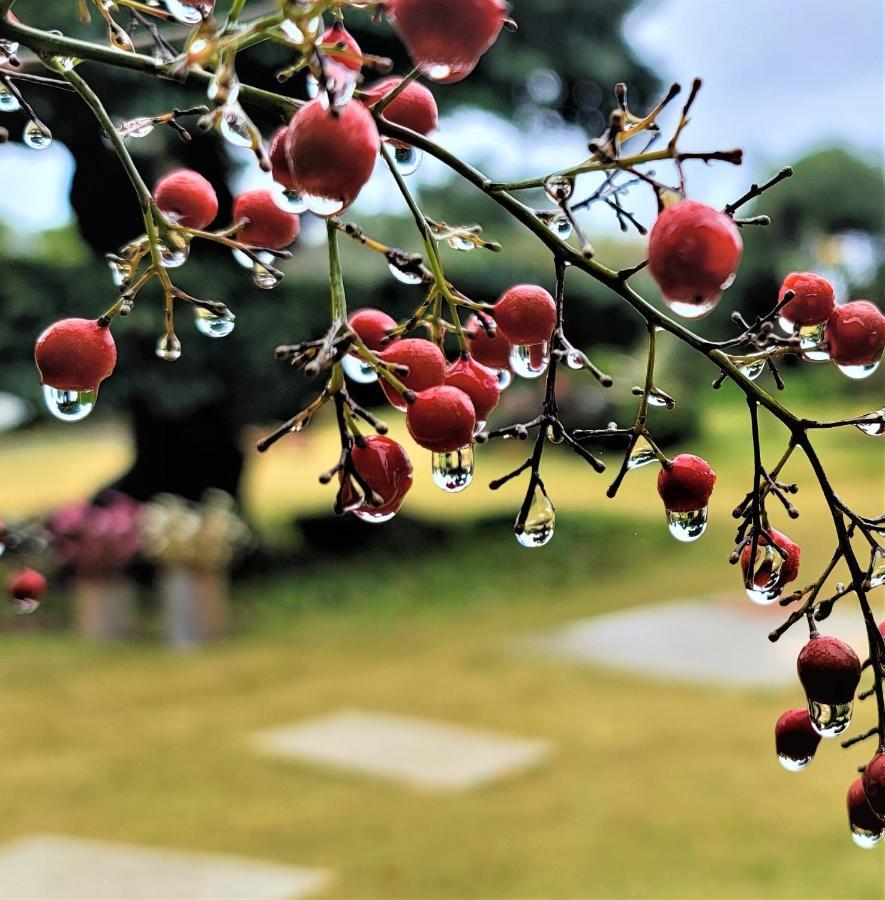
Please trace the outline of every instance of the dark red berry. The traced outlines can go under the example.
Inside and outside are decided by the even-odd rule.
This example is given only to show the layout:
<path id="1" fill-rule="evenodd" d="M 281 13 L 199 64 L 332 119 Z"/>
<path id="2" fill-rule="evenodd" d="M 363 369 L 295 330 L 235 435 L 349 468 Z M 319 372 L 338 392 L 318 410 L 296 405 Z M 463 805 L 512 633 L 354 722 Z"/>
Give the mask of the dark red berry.
<path id="1" fill-rule="evenodd" d="M 64 391 L 87 391 L 97 389 L 98 385 L 113 372 L 117 357 L 116 347 L 109 328 L 101 326 L 97 321 L 78 318 L 69 318 L 57 322 L 47 328 L 37 339 L 35 347 L 35 361 L 40 373 L 42 384 Z"/>
<path id="2" fill-rule="evenodd" d="M 380 351 L 391 343 L 385 340 L 388 330 L 396 328 L 397 322 L 386 313 L 380 310 L 371 308 L 365 308 L 354 311 L 348 318 L 348 322 L 351 327 L 370 350 Z"/>
<path id="3" fill-rule="evenodd" d="M 797 664 L 798 675 L 809 700 L 822 704 L 839 705 L 850 703 L 853 699 L 861 674 L 861 664 L 855 651 L 845 642 L 832 635 L 812 635 L 799 654 Z"/>
<path id="4" fill-rule="evenodd" d="M 476 423 L 476 417 L 473 405 L 467 394 L 457 388 L 449 386 L 436 386 L 418 393 L 413 403 L 408 406 L 406 414 L 406 423 L 410 434 L 421 447 L 438 453 L 451 452 L 470 444 L 473 440 Z"/>
<path id="5" fill-rule="evenodd" d="M 826 324 L 825 335 L 831 359 L 837 364 L 847 366 L 865 366 L 879 361 L 885 349 L 885 317 L 874 303 L 864 300 L 858 300 L 836 307 Z"/>
<path id="6" fill-rule="evenodd" d="M 778 299 L 780 303 L 788 291 L 792 291 L 795 295 L 780 311 L 780 315 L 787 321 L 800 326 L 818 325 L 826 322 L 835 307 L 834 289 L 828 280 L 814 273 L 798 273 L 794 272 L 785 277 L 780 290 Z"/>
<path id="7" fill-rule="evenodd" d="M 355 469 L 366 483 L 382 500 L 381 506 L 375 506 L 365 501 L 358 509 L 373 515 L 386 515 L 397 512 L 413 483 L 413 467 L 406 451 L 400 444 L 386 436 L 374 435 L 364 438 L 365 446 L 355 445 L 351 452 L 351 459 Z"/>
<path id="8" fill-rule="evenodd" d="M 789 710 L 783 713 L 777 721 L 775 728 L 775 742 L 777 755 L 798 764 L 814 756 L 821 739 L 820 735 L 812 726 L 807 708 L 803 707 Z"/>
<path id="9" fill-rule="evenodd" d="M 10 595 L 14 600 L 40 600 L 46 591 L 47 585 L 46 577 L 32 569 L 22 569 L 11 576 L 7 588 Z"/>
<path id="10" fill-rule="evenodd" d="M 237 240 L 248 246 L 278 250 L 286 247 L 293 243 L 300 231 L 300 219 L 298 215 L 284 211 L 275 203 L 271 191 L 264 189 L 259 189 L 243 193 L 235 199 L 233 207 L 233 216 L 235 223 L 246 219 L 249 223 L 237 233 Z"/>
<path id="11" fill-rule="evenodd" d="M 474 314 L 467 322 L 466 327 L 470 352 L 474 359 L 481 364 L 491 368 L 505 370 L 509 368 L 509 361 L 512 345 L 510 341 L 501 330 L 496 328 L 494 337 L 489 337 Z"/>
<path id="12" fill-rule="evenodd" d="M 872 836 L 880 835 L 885 828 L 885 823 L 875 814 L 868 801 L 862 777 L 858 777 L 851 785 L 847 794 L 847 802 L 848 816 L 851 829 Z"/>
<path id="13" fill-rule="evenodd" d="M 438 129 L 438 112 L 437 105 L 432 93 L 423 85 L 413 80 L 383 109 L 383 117 L 390 122 L 422 135 L 427 135 Z M 364 88 L 364 101 L 371 106 L 393 91 L 402 81 L 400 77 L 390 76 Z M 400 141 L 390 141 L 396 146 L 404 147 L 408 145 Z"/>
<path id="14" fill-rule="evenodd" d="M 476 420 L 484 422 L 500 401 L 500 391 L 496 374 L 470 357 L 461 357 L 448 368 L 445 379 L 445 384 L 462 390 L 470 398 L 474 408 Z"/>
<path id="15" fill-rule="evenodd" d="M 157 183 L 153 195 L 159 209 L 177 223 L 189 228 L 204 229 L 214 220 L 218 212 L 218 202 L 215 190 L 209 181 L 197 172 L 190 169 L 179 169 L 168 174 Z"/>
<path id="16" fill-rule="evenodd" d="M 867 765 L 862 775 L 862 783 L 865 796 L 871 810 L 880 821 L 885 822 L 885 752 L 879 752 Z"/>
<path id="17" fill-rule="evenodd" d="M 275 182 L 287 190 L 294 191 L 295 187 L 289 167 L 289 161 L 286 152 L 286 144 L 288 133 L 288 127 L 282 126 L 274 135 L 269 146 L 268 153 L 272 168 L 272 175 Z"/>
<path id="18" fill-rule="evenodd" d="M 509 288 L 500 298 L 493 308 L 492 315 L 499 329 L 514 345 L 533 345 L 548 342 L 556 323 L 556 305 L 554 299 L 543 287 L 529 284 L 521 284 Z"/>
<path id="19" fill-rule="evenodd" d="M 382 361 L 407 366 L 410 372 L 406 375 L 394 374 L 409 389 L 416 393 L 444 383 L 446 371 L 446 360 L 438 346 L 430 341 L 424 339 L 408 338 L 396 342 L 379 354 Z M 401 395 L 382 377 L 381 382 L 383 391 L 391 404 L 398 409 L 405 410 L 406 404 Z"/>
<path id="20" fill-rule="evenodd" d="M 774 529 L 768 529 L 772 542 L 786 552 L 786 556 L 781 558 L 781 562 L 777 577 L 777 583 L 782 586 L 796 579 L 799 571 L 800 553 L 800 547 L 787 536 Z M 754 579 L 755 584 L 759 587 L 769 586 L 771 580 L 772 564 L 771 560 L 765 559 L 757 570 Z M 750 561 L 751 543 L 747 543 L 741 553 L 740 561 L 745 577 Z M 768 545 L 768 540 L 764 534 L 758 537 L 758 546 L 764 546 Z"/>
<path id="21" fill-rule="evenodd" d="M 700 509 L 707 505 L 716 481 L 716 474 L 704 459 L 690 454 L 681 454 L 670 459 L 669 468 L 664 467 L 660 470 L 657 482 L 658 492 L 663 501 L 666 509 L 671 512 L 688 512 Z"/>

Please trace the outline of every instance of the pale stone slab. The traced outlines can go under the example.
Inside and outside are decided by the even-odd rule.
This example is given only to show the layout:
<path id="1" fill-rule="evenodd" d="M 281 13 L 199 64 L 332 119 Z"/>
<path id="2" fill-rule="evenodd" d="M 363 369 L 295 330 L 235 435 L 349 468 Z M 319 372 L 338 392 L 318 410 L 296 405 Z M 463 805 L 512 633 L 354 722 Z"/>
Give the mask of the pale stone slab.
<path id="1" fill-rule="evenodd" d="M 283 728 L 259 733 L 255 737 L 256 747 L 263 753 L 389 779 L 426 790 L 441 791 L 465 790 L 520 773 L 541 763 L 552 749 L 548 742 L 471 729 L 451 724 L 372 712 L 345 710 Z"/>
<path id="2" fill-rule="evenodd" d="M 767 634 L 785 620 L 790 611 L 780 607 L 761 607 L 737 600 L 698 599 L 641 607 L 588 619 L 579 620 L 530 638 L 527 643 L 533 650 L 574 662 L 601 665 L 656 679 L 753 688 L 779 688 L 797 683 L 796 656 L 808 637 L 807 627 L 800 621 L 775 643 L 769 642 Z M 837 606 L 829 618 L 818 624 L 822 632 L 836 635 L 854 647 L 861 659 L 867 658 L 865 630 L 856 604 L 846 597 L 849 608 Z"/>
<path id="3" fill-rule="evenodd" d="M 199 854 L 51 835 L 39 835 L 13 841 L 0 847 L 0 897 L 4 900 L 298 900 L 326 886 L 331 876 L 323 870 L 294 868 L 229 856 Z"/>

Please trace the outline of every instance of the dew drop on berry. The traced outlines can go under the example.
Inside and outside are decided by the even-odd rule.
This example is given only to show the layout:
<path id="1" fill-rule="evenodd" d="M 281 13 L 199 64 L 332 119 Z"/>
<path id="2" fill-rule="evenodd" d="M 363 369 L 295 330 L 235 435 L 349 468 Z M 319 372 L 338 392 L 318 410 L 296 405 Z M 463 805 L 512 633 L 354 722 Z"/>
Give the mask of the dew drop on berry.
<path id="1" fill-rule="evenodd" d="M 448 493 L 457 493 L 463 491 L 472 483 L 474 476 L 474 448 L 471 443 L 454 451 L 442 453 L 432 453 L 431 460 L 431 474 L 435 485 Z"/>
<path id="2" fill-rule="evenodd" d="M 202 4 L 185 3 L 180 0 L 164 0 L 164 6 L 171 16 L 178 22 L 183 24 L 192 25 L 198 24 L 204 19 L 204 10 Z"/>
<path id="3" fill-rule="evenodd" d="M 95 405 L 97 390 L 75 391 L 57 389 L 45 384 L 43 390 L 44 402 L 49 412 L 56 418 L 65 422 L 77 422 L 87 417 L 92 411 Z"/>
<path id="4" fill-rule="evenodd" d="M 796 332 L 799 338 L 799 344 L 802 351 L 802 358 L 807 361 L 816 362 L 829 361 L 829 353 L 826 347 L 819 347 L 824 339 L 825 323 L 816 325 L 802 326 Z"/>
<path id="5" fill-rule="evenodd" d="M 746 593 L 750 600 L 756 605 L 765 606 L 773 604 L 781 594 L 783 586 L 781 582 L 781 571 L 784 559 L 774 546 L 768 544 L 764 545 L 758 544 L 756 548 L 756 557 L 753 567 L 751 584 L 745 587 Z"/>
<path id="6" fill-rule="evenodd" d="M 12 113 L 20 110 L 20 103 L 16 96 L 7 89 L 5 85 L 0 82 L 0 112 Z"/>
<path id="7" fill-rule="evenodd" d="M 792 335 L 798 331 L 794 323 L 789 320 L 782 315 L 778 315 L 778 322 L 779 326 L 784 333 L 788 335 Z"/>
<path id="8" fill-rule="evenodd" d="M 396 166 L 400 174 L 404 176 L 408 176 L 414 174 L 420 166 L 423 158 L 423 152 L 411 146 L 395 148 L 394 157 Z M 470 242 L 467 243 L 471 243 L 471 250 L 474 245 Z"/>
<path id="9" fill-rule="evenodd" d="M 388 266 L 391 273 L 395 279 L 401 283 L 409 285 L 414 285 L 421 284 L 423 280 L 421 275 L 412 271 L 406 271 L 391 262 Z"/>
<path id="10" fill-rule="evenodd" d="M 359 384 L 370 384 L 378 381 L 378 375 L 374 368 L 355 356 L 348 354 L 342 360 L 342 368 L 346 376 L 351 380 Z"/>
<path id="11" fill-rule="evenodd" d="M 338 214 L 347 206 L 343 200 L 317 196 L 308 194 L 303 194 L 302 200 L 307 210 L 319 216 L 326 217 Z"/>
<path id="12" fill-rule="evenodd" d="M 282 185 L 275 184 L 272 192 L 272 198 L 276 206 L 285 212 L 292 214 L 301 214 L 308 209 L 302 198 L 296 191 L 285 189 Z"/>
<path id="13" fill-rule="evenodd" d="M 813 756 L 810 756 L 799 759 L 795 759 L 783 754 L 777 754 L 777 758 L 784 769 L 789 772 L 799 772 L 811 763 Z"/>
<path id="14" fill-rule="evenodd" d="M 885 585 L 885 548 L 877 547 L 873 553 L 870 566 L 868 579 L 870 588 L 876 588 Z"/>
<path id="15" fill-rule="evenodd" d="M 40 605 L 39 599 L 24 597 L 26 598 L 14 598 L 12 602 L 16 612 L 21 615 L 29 615 L 36 611 Z"/>
<path id="16" fill-rule="evenodd" d="M 196 308 L 194 313 L 195 317 L 195 326 L 200 333 L 211 338 L 222 338 L 231 334 L 235 327 L 235 320 L 228 316 L 219 316 L 206 309 L 200 308 Z"/>
<path id="17" fill-rule="evenodd" d="M 187 262 L 189 253 L 189 245 L 179 249 L 170 248 L 160 243 L 159 248 L 160 265 L 164 268 L 168 269 L 179 268 Z"/>
<path id="18" fill-rule="evenodd" d="M 23 142 L 32 149 L 37 150 L 45 150 L 52 144 L 52 134 L 46 126 L 31 119 L 25 127 L 23 133 Z"/>
<path id="19" fill-rule="evenodd" d="M 698 509 L 684 512 L 666 511 L 667 524 L 671 535 L 681 542 L 692 542 L 700 538 L 706 529 L 708 518 L 708 507 L 704 506 Z"/>
<path id="20" fill-rule="evenodd" d="M 809 698 L 808 704 L 809 716 L 813 728 L 824 738 L 834 738 L 846 730 L 850 725 L 852 713 L 852 702 L 837 704 L 826 704 Z"/>
<path id="21" fill-rule="evenodd" d="M 155 350 L 155 355 L 160 359 L 169 362 L 174 362 L 180 358 L 182 350 L 180 342 L 176 335 L 174 334 L 164 334 L 158 340 Z"/>
<path id="22" fill-rule="evenodd" d="M 509 369 L 498 369 L 496 372 L 499 390 L 503 391 L 511 385 L 513 378 L 512 374 Z"/>
<path id="23" fill-rule="evenodd" d="M 855 422 L 855 427 L 865 434 L 876 437 L 885 434 L 885 407 L 882 408 L 871 414 L 867 420 Z"/>
<path id="24" fill-rule="evenodd" d="M 423 75 L 434 81 L 439 81 L 447 79 L 457 72 L 450 65 L 444 64 L 427 64 L 420 67 Z"/>
<path id="25" fill-rule="evenodd" d="M 550 499 L 540 486 L 536 486 L 531 504 L 524 525 L 517 520 L 514 526 L 517 541 L 523 546 L 529 548 L 536 548 L 546 545 L 553 537 L 555 526 L 555 510 Z"/>
<path id="26" fill-rule="evenodd" d="M 530 345 L 513 345 L 510 356 L 510 365 L 513 373 L 523 378 L 532 379 L 542 376 L 547 370 L 550 360 L 549 344 L 545 343 Z"/>
<path id="27" fill-rule="evenodd" d="M 651 464 L 657 460 L 655 452 L 651 445 L 645 437 L 640 435 L 633 446 L 628 457 L 627 464 L 627 470 L 633 470 Z"/>
<path id="28" fill-rule="evenodd" d="M 671 311 L 684 318 L 689 319 L 696 319 L 705 316 L 711 312 L 718 304 L 720 297 L 718 294 L 716 297 L 695 302 L 674 298 L 664 297 L 664 302 Z"/>
<path id="29" fill-rule="evenodd" d="M 870 376 L 876 372 L 879 366 L 880 360 L 876 360 L 867 364 L 855 365 L 837 365 L 837 368 L 847 377 L 853 380 L 861 380 Z"/>
<path id="30" fill-rule="evenodd" d="M 762 354 L 745 357 L 738 366 L 739 371 L 749 380 L 754 381 L 758 378 L 764 369 L 766 364 L 766 356 Z"/>
<path id="31" fill-rule="evenodd" d="M 353 510 L 353 514 L 362 521 L 372 524 L 382 524 L 394 518 L 397 512 L 384 513 L 380 513 L 369 507 L 360 507 Z"/>
<path id="32" fill-rule="evenodd" d="M 885 835 L 885 831 L 872 831 L 861 828 L 851 823 L 850 826 L 852 840 L 857 847 L 864 849 L 873 849 L 882 839 Z"/>

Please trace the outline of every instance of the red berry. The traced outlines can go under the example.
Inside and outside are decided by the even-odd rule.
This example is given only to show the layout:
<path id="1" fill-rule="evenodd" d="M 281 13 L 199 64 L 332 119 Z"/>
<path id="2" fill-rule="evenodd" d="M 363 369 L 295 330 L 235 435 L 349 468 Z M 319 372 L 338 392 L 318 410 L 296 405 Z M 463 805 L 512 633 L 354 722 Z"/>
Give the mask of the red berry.
<path id="1" fill-rule="evenodd" d="M 100 326 L 97 321 L 78 318 L 68 318 L 57 322 L 47 328 L 37 339 L 35 347 L 35 360 L 43 384 L 61 391 L 82 391 L 95 390 L 103 380 L 113 372 L 117 357 L 116 347 L 109 328 Z"/>
<path id="2" fill-rule="evenodd" d="M 438 112 L 437 105 L 432 93 L 423 85 L 413 80 L 383 109 L 383 117 L 390 122 L 423 135 L 427 135 L 438 129 Z M 400 77 L 392 76 L 376 82 L 364 89 L 364 99 L 367 104 L 372 105 L 394 90 L 402 81 Z M 395 146 L 405 147 L 409 145 L 399 141 L 390 141 Z"/>
<path id="3" fill-rule="evenodd" d="M 468 321 L 466 327 L 470 352 L 474 359 L 481 364 L 494 369 L 501 369 L 505 370 L 509 368 L 509 360 L 512 344 L 500 329 L 496 329 L 494 337 L 489 337 L 481 325 L 477 316 L 473 315 Z"/>
<path id="4" fill-rule="evenodd" d="M 218 202 L 216 193 L 211 183 L 196 171 L 189 169 L 178 169 L 162 178 L 155 187 L 153 196 L 160 210 L 174 219 L 176 223 L 189 228 L 204 229 L 215 219 L 218 211 Z"/>
<path id="5" fill-rule="evenodd" d="M 284 125 L 274 135 L 269 146 L 268 153 L 272 169 L 272 175 L 275 182 L 287 190 L 296 190 L 290 170 L 288 157 L 286 153 L 286 142 L 289 129 Z"/>
<path id="6" fill-rule="evenodd" d="M 21 569 L 10 578 L 7 588 L 10 595 L 14 600 L 40 600 L 46 591 L 47 583 L 46 578 L 38 572 L 32 569 Z"/>
<path id="7" fill-rule="evenodd" d="M 366 501 L 357 509 L 369 515 L 384 516 L 397 512 L 413 483 L 413 468 L 407 452 L 400 444 L 386 436 L 376 435 L 365 437 L 365 447 L 354 446 L 351 452 L 352 463 L 359 474 L 368 485 L 383 501 L 381 506 L 374 506 Z"/>
<path id="8" fill-rule="evenodd" d="M 369 349 L 375 351 L 380 351 L 391 343 L 385 340 L 388 330 L 395 328 L 397 324 L 395 320 L 386 313 L 380 310 L 371 308 L 358 309 L 349 316 L 348 321 L 350 326 Z"/>
<path id="9" fill-rule="evenodd" d="M 813 635 L 801 650 L 797 660 L 798 675 L 809 700 L 823 704 L 838 705 L 851 703 L 861 675 L 861 665 L 856 653 L 848 644 L 833 636 L 827 635 Z"/>
<path id="10" fill-rule="evenodd" d="M 864 300 L 858 300 L 836 307 L 826 324 L 825 337 L 828 344 L 831 359 L 837 364 L 847 366 L 865 366 L 879 361 L 885 349 L 885 317 L 874 303 Z"/>
<path id="11" fill-rule="evenodd" d="M 784 761 L 796 763 L 803 763 L 813 757 L 820 742 L 821 737 L 811 724 L 807 708 L 803 707 L 789 710 L 783 713 L 777 721 L 775 728 L 775 741 L 777 755 Z"/>
<path id="12" fill-rule="evenodd" d="M 372 115 L 362 103 L 353 100 L 336 114 L 324 108 L 318 99 L 299 109 L 290 123 L 286 151 L 295 188 L 307 197 L 328 201 L 328 206 L 320 205 L 315 210 L 328 215 L 335 214 L 352 203 L 371 176 L 380 146 L 380 138 Z"/>
<path id="13" fill-rule="evenodd" d="M 664 208 L 653 226 L 649 240 L 649 268 L 671 309 L 688 318 L 696 318 L 712 310 L 722 293 L 732 282 L 742 255 L 742 241 L 738 230 L 731 217 L 704 204 L 688 199 Z"/>
<path id="14" fill-rule="evenodd" d="M 848 790 L 846 801 L 847 805 L 849 822 L 852 832 L 861 834 L 869 838 L 878 839 L 885 829 L 885 825 L 875 813 L 871 807 L 866 794 L 862 777 L 857 777 Z"/>
<path id="15" fill-rule="evenodd" d="M 782 586 L 796 579 L 799 571 L 800 547 L 787 536 L 774 529 L 768 529 L 774 544 L 786 552 L 786 557 L 779 557 L 782 560 L 777 578 L 778 585 Z M 754 581 L 758 587 L 768 587 L 771 580 L 772 561 L 766 558 L 755 572 Z M 751 543 L 747 543 L 741 553 L 740 561 L 745 577 L 748 569 L 750 559 Z M 769 543 L 765 535 L 759 535 L 758 546 L 765 546 Z"/>
<path id="16" fill-rule="evenodd" d="M 556 324 L 556 304 L 552 296 L 542 286 L 522 284 L 511 287 L 503 294 L 493 308 L 492 314 L 499 329 L 515 345 L 531 345 L 540 344 L 548 341 Z"/>
<path id="17" fill-rule="evenodd" d="M 496 374 L 470 357 L 461 357 L 448 368 L 444 384 L 461 389 L 470 399 L 473 405 L 477 422 L 485 422 L 490 414 L 498 405 L 500 398 L 500 391 Z"/>
<path id="18" fill-rule="evenodd" d="M 403 376 L 395 373 L 397 378 L 409 389 L 416 393 L 444 383 L 446 372 L 446 361 L 442 352 L 436 344 L 424 339 L 407 338 L 398 341 L 379 354 L 381 360 L 387 363 L 394 363 L 408 367 L 409 373 Z M 382 378 L 382 388 L 389 402 L 397 409 L 405 410 L 407 405 L 400 394 Z"/>
<path id="19" fill-rule="evenodd" d="M 862 775 L 862 785 L 867 803 L 877 818 L 885 823 L 885 752 L 879 752 L 867 765 Z"/>
<path id="20" fill-rule="evenodd" d="M 414 402 L 409 405 L 406 414 L 406 423 L 410 434 L 421 447 L 439 453 L 451 452 L 470 444 L 473 440 L 476 423 L 476 417 L 473 405 L 467 394 L 457 388 L 443 385 L 429 388 L 417 394 Z"/>
<path id="21" fill-rule="evenodd" d="M 324 51 L 327 56 L 331 57 L 339 64 L 358 73 L 362 67 L 362 51 L 354 37 L 347 31 L 343 24 L 339 21 L 330 26 L 325 32 L 322 37 L 321 43 L 325 45 L 332 45 Z"/>
<path id="22" fill-rule="evenodd" d="M 300 232 L 300 219 L 298 215 L 284 211 L 275 203 L 271 191 L 263 188 L 243 193 L 235 199 L 233 206 L 233 218 L 235 222 L 248 220 L 248 224 L 237 233 L 237 240 L 249 246 L 278 250 L 288 246 L 295 240 Z"/>
<path id="23" fill-rule="evenodd" d="M 787 321 L 800 326 L 817 325 L 826 322 L 835 307 L 834 289 L 828 280 L 814 273 L 798 273 L 794 272 L 786 276 L 780 289 L 778 300 L 782 301 L 787 291 L 793 291 L 795 295 L 780 311 L 780 315 Z"/>
<path id="24" fill-rule="evenodd" d="M 507 8 L 503 0 L 388 0 L 385 9 L 408 50 L 413 62 L 420 67 L 429 78 L 446 83 L 452 83 L 462 80 L 474 69 L 479 59 L 495 42 L 505 21 Z"/>
<path id="25" fill-rule="evenodd" d="M 657 482 L 658 492 L 664 503 L 666 509 L 671 512 L 688 512 L 700 509 L 707 505 L 716 481 L 716 474 L 705 460 L 693 455 L 681 454 L 671 458 L 669 468 L 662 468 L 659 473 Z"/>

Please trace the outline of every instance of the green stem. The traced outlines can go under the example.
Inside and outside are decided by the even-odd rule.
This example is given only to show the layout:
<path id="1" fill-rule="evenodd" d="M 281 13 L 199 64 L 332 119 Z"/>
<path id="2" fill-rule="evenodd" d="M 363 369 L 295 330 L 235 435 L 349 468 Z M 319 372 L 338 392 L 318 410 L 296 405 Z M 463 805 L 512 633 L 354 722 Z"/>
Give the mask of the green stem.
<path id="1" fill-rule="evenodd" d="M 327 231 L 329 251 L 330 293 L 331 315 L 333 323 L 343 323 L 347 317 L 347 307 L 338 244 L 338 231 L 333 221 L 327 220 Z"/>

